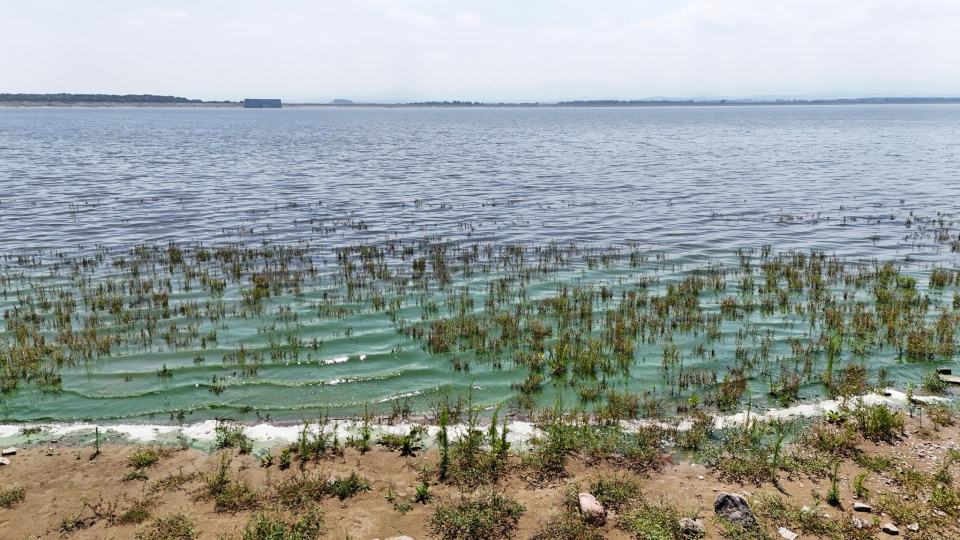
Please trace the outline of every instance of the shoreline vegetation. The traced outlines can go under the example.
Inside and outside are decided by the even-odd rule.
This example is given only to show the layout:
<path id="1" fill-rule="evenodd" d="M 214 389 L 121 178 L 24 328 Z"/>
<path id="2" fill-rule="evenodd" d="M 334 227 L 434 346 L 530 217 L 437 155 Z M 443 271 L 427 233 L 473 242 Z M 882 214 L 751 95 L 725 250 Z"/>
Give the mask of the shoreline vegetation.
<path id="1" fill-rule="evenodd" d="M 372 419 L 363 419 L 354 435 L 343 438 L 321 421 L 300 426 L 296 439 L 253 450 L 248 431 L 256 428 L 219 420 L 207 452 L 189 448 L 185 443 L 133 444 L 106 430 L 60 435 L 39 426 L 23 427 L 23 443 L 10 455 L 0 486 L 0 535 L 9 538 L 100 538 L 252 540 L 342 538 L 385 538 L 404 535 L 417 539 L 691 539 L 772 540 L 794 532 L 803 538 L 856 539 L 890 538 L 894 528 L 904 538 L 956 538 L 960 533 L 960 433 L 958 412 L 951 399 L 924 399 L 911 393 L 898 406 L 848 395 L 822 417 L 801 422 L 747 415 L 721 429 L 702 423 L 681 431 L 651 423 L 625 430 L 560 406 L 534 414 L 536 430 L 525 447 L 510 442 L 510 423 L 481 419 L 480 409 L 468 403 L 447 403 L 434 413 L 432 444 L 422 424 L 397 425 L 374 434 Z M 710 505 L 725 492 L 743 495 L 752 518 L 725 517 Z M 579 493 L 591 493 L 603 507 L 602 514 L 586 513 L 579 502 Z"/>
<path id="2" fill-rule="evenodd" d="M 659 99 L 637 100 L 577 100 L 553 102 L 502 102 L 452 101 L 427 101 L 402 103 L 362 102 L 340 99 L 327 103 L 283 103 L 284 108 L 299 108 L 349 107 L 360 108 L 571 108 L 594 107 L 641 107 L 805 105 L 898 104 L 960 104 L 960 97 L 908 97 L 873 97 L 826 99 Z M 0 107 L 243 107 L 243 101 L 205 101 L 180 97 L 145 94 L 140 95 L 88 94 L 22 94 L 0 93 Z"/>

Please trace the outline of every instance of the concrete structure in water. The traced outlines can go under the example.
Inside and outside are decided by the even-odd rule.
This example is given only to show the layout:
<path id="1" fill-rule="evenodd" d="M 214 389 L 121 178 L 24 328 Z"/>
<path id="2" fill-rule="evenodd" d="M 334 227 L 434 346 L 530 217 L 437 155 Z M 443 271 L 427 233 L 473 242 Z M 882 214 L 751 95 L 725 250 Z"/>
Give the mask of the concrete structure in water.
<path id="1" fill-rule="evenodd" d="M 281 99 L 244 99 L 244 108 L 282 108 Z"/>

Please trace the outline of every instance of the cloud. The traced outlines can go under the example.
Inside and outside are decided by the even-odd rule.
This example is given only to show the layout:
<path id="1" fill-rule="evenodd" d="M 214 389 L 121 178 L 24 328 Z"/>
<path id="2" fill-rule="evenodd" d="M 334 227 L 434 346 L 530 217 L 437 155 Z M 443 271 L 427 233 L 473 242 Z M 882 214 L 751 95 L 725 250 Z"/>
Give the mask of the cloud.
<path id="1" fill-rule="evenodd" d="M 404 9 L 392 9 L 387 12 L 389 17 L 397 21 L 410 25 L 420 27 L 427 27 L 435 25 L 440 21 L 428 14 L 416 11 Z"/>
<path id="2" fill-rule="evenodd" d="M 477 15 L 473 13 L 465 12 L 459 12 L 455 17 L 456 22 L 465 25 L 477 25 L 481 23 L 482 19 Z"/>
<path id="3" fill-rule="evenodd" d="M 539 37 L 557 41 L 570 41 L 579 37 L 580 31 L 574 28 L 549 26 L 541 29 L 538 33 Z"/>
<path id="4" fill-rule="evenodd" d="M 152 13 L 157 16 L 162 18 L 173 19 L 184 19 L 189 17 L 184 11 L 177 9 L 173 10 L 168 10 L 164 11 L 158 10 L 153 10 Z"/>

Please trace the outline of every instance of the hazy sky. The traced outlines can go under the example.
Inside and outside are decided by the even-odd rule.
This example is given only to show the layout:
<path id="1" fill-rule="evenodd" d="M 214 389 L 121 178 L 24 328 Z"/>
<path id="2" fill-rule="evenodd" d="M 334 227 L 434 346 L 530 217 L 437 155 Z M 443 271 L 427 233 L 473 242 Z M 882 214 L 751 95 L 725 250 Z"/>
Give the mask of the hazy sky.
<path id="1" fill-rule="evenodd" d="M 148 0 L 0 0 L 0 92 L 148 93 L 169 94 L 210 100 L 276 96 L 288 100 L 372 99 L 552 100 L 561 99 L 792 95 L 960 95 L 960 0 L 271 0 Z"/>

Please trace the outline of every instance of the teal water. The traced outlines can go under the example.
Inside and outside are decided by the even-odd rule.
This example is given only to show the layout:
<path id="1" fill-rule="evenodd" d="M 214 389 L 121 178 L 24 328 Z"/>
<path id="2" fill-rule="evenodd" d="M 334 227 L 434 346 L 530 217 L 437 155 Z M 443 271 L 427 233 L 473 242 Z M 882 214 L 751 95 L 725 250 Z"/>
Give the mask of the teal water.
<path id="1" fill-rule="evenodd" d="M 607 391 L 643 394 L 648 405 L 712 398 L 729 370 L 744 366 L 749 384 L 738 404 L 778 405 L 768 391 L 784 370 L 800 370 L 793 343 L 808 345 L 831 332 L 821 311 L 798 313 L 796 305 L 841 306 L 846 325 L 836 359 L 821 346 L 813 353 L 797 399 L 815 399 L 827 392 L 819 373 L 857 361 L 901 386 L 955 360 L 956 325 L 946 337 L 935 324 L 957 315 L 957 173 L 960 107 L 945 105 L 504 110 L 358 109 L 208 110 L 112 109 L 0 109 L 0 247 L 3 381 L 2 412 L 7 420 L 197 421 L 212 418 L 296 420 L 332 415 L 425 413 L 442 396 L 472 393 L 476 403 L 524 410 L 515 385 L 543 376 L 531 404 L 547 407 L 558 399 L 602 408 Z M 857 343 L 851 323 L 857 300 L 875 312 L 874 280 L 860 287 L 824 272 L 824 293 L 808 282 L 788 293 L 785 307 L 766 285 L 763 263 L 812 251 L 838 263 L 849 277 L 890 260 L 903 276 L 917 279 L 906 305 L 928 299 L 918 314 L 941 349 L 927 357 L 906 356 L 907 326 L 894 344 L 876 332 Z M 659 317 L 650 302 L 694 276 L 718 277 L 724 287 L 706 286 L 696 294 L 696 308 Z M 485 335 L 480 342 L 462 338 L 440 351 L 427 340 L 434 322 L 473 321 Z M 631 351 L 618 353 L 603 336 L 606 322 L 631 341 Z M 682 373 L 713 373 L 717 379 L 677 388 Z M 534 320 L 552 327 L 540 350 L 531 343 Z M 724 318 L 724 297 L 754 306 Z M 558 374 L 564 328 L 572 338 L 562 374 Z M 930 285 L 934 267 L 953 276 L 945 287 Z M 647 300 L 628 314 L 623 307 L 630 292 Z M 685 330 L 684 318 L 694 313 L 702 322 Z M 567 321 L 559 313 L 564 302 L 577 314 Z M 617 330 L 614 313 L 635 323 Z M 515 318 L 519 337 L 511 339 L 508 315 Z M 104 350 L 84 349 L 99 340 Z"/>

